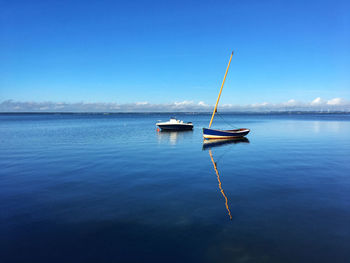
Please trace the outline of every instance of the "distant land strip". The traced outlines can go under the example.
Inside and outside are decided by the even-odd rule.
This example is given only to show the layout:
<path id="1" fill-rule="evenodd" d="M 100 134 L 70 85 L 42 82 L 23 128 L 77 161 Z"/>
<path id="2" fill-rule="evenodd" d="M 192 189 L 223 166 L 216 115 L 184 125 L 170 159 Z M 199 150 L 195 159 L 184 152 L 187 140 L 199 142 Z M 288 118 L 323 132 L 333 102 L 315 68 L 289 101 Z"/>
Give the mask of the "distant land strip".
<path id="1" fill-rule="evenodd" d="M 117 113 L 146 113 L 144 112 L 153 113 L 185 112 L 207 113 L 211 112 L 214 106 L 201 101 L 199 102 L 187 101 L 159 104 L 145 102 L 125 103 L 107 102 L 109 103 L 97 102 L 78 102 L 74 103 L 64 102 L 27 102 L 8 100 L 0 102 L 0 113 L 24 113 L 28 112 L 33 113 Z M 310 102 L 300 102 L 292 99 L 286 102 L 280 103 L 270 103 L 266 102 L 246 105 L 227 104 L 219 105 L 218 111 L 225 113 L 296 113 L 300 112 L 317 113 L 345 113 L 350 112 L 350 101 L 340 98 L 334 98 L 329 100 L 325 100 L 318 98 Z"/>

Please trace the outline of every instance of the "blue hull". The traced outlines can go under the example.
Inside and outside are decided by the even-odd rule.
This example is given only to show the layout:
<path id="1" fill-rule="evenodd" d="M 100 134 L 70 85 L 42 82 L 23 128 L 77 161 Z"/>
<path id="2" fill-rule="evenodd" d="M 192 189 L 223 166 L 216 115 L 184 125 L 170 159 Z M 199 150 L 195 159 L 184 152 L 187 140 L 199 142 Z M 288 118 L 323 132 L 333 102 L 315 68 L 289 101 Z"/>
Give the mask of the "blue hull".
<path id="1" fill-rule="evenodd" d="M 250 131 L 249 129 L 241 128 L 243 129 L 227 130 L 217 130 L 213 129 L 203 128 L 203 137 L 206 139 L 226 139 L 243 137 L 247 135 Z"/>
<path id="2" fill-rule="evenodd" d="M 161 130 L 174 131 L 191 130 L 193 129 L 193 125 L 185 125 L 173 124 L 175 125 L 171 124 L 166 124 L 168 125 L 158 125 L 158 126 Z"/>

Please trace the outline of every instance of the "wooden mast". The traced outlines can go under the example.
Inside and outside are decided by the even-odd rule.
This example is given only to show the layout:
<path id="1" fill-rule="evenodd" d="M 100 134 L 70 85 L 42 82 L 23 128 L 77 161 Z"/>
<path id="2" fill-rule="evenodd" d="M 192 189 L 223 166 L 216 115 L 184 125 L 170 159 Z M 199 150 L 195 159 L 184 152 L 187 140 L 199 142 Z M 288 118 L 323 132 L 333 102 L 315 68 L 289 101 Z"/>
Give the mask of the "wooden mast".
<path id="1" fill-rule="evenodd" d="M 217 108 L 219 101 L 222 91 L 225 81 L 228 71 L 231 61 L 232 57 L 234 52 L 232 51 L 231 55 L 226 71 L 221 87 L 216 103 L 212 116 L 210 121 L 209 128 L 211 127 L 214 116 L 217 110 Z"/>

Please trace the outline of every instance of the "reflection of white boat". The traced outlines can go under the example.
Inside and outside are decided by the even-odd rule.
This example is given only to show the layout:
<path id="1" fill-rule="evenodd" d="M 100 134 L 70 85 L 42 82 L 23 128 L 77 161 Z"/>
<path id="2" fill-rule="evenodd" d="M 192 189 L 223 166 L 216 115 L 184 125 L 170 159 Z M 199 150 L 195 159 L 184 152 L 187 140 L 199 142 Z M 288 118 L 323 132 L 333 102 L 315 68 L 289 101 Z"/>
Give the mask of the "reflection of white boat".
<path id="1" fill-rule="evenodd" d="M 193 129 L 193 125 L 190 121 L 186 123 L 182 121 L 172 117 L 169 121 L 165 122 L 160 122 L 155 124 L 161 129 L 164 130 L 171 130 L 175 131 L 184 130 L 191 130 Z"/>
<path id="2" fill-rule="evenodd" d="M 179 141 L 183 140 L 192 136 L 193 132 L 193 130 L 177 131 L 167 130 L 164 130 L 157 132 L 158 142 L 160 143 L 164 143 L 168 142 L 172 145 L 174 145 L 178 143 Z"/>

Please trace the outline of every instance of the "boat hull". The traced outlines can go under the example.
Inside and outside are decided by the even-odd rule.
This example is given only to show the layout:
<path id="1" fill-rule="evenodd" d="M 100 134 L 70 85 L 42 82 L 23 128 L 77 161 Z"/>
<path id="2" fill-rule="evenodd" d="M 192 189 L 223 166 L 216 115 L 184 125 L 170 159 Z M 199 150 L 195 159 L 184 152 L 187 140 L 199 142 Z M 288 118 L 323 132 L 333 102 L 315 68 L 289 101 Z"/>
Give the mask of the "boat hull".
<path id="1" fill-rule="evenodd" d="M 244 128 L 240 129 L 228 130 L 217 130 L 213 129 L 203 128 L 203 137 L 206 139 L 227 139 L 238 138 L 246 136 L 250 131 L 249 129 Z"/>
<path id="2" fill-rule="evenodd" d="M 157 125 L 161 130 L 174 131 L 191 130 L 193 129 L 193 125 L 187 124 L 160 124 L 162 125 Z"/>

